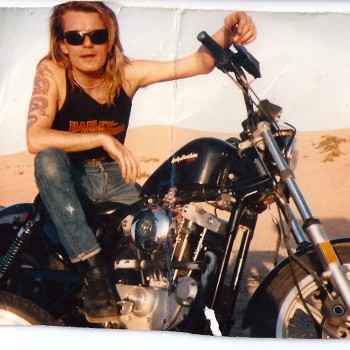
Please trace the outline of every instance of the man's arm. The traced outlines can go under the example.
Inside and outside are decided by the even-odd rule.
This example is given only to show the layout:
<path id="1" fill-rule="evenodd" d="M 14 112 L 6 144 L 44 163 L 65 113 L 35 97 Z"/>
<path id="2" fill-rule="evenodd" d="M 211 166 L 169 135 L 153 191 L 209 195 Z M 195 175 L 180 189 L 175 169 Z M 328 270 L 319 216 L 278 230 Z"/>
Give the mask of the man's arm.
<path id="1" fill-rule="evenodd" d="M 151 61 L 142 60 L 132 61 L 126 68 L 126 75 L 129 85 L 125 83 L 125 88 L 130 96 L 134 95 L 138 88 L 147 86 L 151 84 L 163 81 L 186 78 L 201 74 L 206 74 L 210 72 L 214 69 L 214 60 L 209 51 L 202 45 L 196 52 L 189 56 L 172 61 Z M 233 44 L 237 44 L 241 45 L 251 43 L 256 37 L 256 28 L 250 16 L 243 12 L 235 12 L 226 17 L 224 23 L 226 24 L 216 33 L 211 37 L 222 47 L 227 48 Z M 231 28 L 237 25 L 236 35 L 232 36 Z"/>

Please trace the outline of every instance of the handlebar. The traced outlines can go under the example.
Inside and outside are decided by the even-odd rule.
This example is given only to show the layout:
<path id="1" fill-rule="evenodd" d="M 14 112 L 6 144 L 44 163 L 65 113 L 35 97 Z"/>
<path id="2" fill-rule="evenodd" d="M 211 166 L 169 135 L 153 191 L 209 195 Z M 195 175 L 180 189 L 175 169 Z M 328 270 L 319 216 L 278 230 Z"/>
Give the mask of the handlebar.
<path id="1" fill-rule="evenodd" d="M 229 72 L 233 72 L 237 73 L 239 71 L 238 68 L 242 68 L 245 70 L 255 78 L 261 78 L 260 67 L 259 63 L 246 49 L 246 48 L 240 45 L 234 45 L 235 50 L 236 48 L 237 53 L 232 52 L 230 49 L 225 49 L 218 45 L 204 30 L 198 34 L 197 39 L 210 51 L 214 58 L 216 67 L 226 73 Z"/>

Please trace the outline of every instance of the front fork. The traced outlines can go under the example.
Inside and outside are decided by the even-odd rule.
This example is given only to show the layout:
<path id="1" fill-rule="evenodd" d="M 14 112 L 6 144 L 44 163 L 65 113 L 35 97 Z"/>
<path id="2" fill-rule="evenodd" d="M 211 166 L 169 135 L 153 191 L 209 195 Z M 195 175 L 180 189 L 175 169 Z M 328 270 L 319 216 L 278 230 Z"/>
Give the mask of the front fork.
<path id="1" fill-rule="evenodd" d="M 346 270 L 339 260 L 320 221 L 313 216 L 295 180 L 295 176 L 282 155 L 273 135 L 269 124 L 265 122 L 260 122 L 257 127 L 256 134 L 262 136 L 266 145 L 280 172 L 281 179 L 287 187 L 300 214 L 303 221 L 303 229 L 312 243 L 316 253 L 324 268 L 323 277 L 330 280 L 335 290 L 341 297 L 348 310 L 350 310 L 350 284 L 346 274 Z"/>

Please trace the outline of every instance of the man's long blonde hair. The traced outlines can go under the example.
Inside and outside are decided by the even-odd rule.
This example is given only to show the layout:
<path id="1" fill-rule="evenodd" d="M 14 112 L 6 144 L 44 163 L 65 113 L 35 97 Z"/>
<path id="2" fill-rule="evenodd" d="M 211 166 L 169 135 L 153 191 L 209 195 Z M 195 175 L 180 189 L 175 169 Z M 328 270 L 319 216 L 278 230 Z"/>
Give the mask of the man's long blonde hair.
<path id="1" fill-rule="evenodd" d="M 68 11 L 75 11 L 92 12 L 100 14 L 101 18 L 105 23 L 109 34 L 107 59 L 105 65 L 105 72 L 103 84 L 109 105 L 113 104 L 115 96 L 119 95 L 122 84 L 124 80 L 124 68 L 128 60 L 124 54 L 119 35 L 119 26 L 114 12 L 102 2 L 78 1 L 73 1 L 61 4 L 54 7 L 50 19 L 50 42 L 49 57 L 68 71 L 69 80 L 73 84 L 72 66 L 68 56 L 61 51 L 60 43 L 63 39 L 63 33 L 62 16 Z"/>

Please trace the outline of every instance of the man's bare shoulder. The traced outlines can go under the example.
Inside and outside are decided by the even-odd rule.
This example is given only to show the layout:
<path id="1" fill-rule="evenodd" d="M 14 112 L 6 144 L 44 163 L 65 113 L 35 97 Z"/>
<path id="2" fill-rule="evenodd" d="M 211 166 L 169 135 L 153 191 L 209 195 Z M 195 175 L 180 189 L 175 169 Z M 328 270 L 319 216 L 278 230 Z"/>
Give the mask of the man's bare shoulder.
<path id="1" fill-rule="evenodd" d="M 44 58 L 40 60 L 37 66 L 37 71 L 41 72 L 47 76 L 52 78 L 56 80 L 59 79 L 60 81 L 65 74 L 65 69 L 50 58 L 48 57 L 44 57 Z"/>

